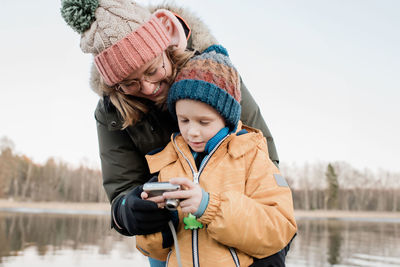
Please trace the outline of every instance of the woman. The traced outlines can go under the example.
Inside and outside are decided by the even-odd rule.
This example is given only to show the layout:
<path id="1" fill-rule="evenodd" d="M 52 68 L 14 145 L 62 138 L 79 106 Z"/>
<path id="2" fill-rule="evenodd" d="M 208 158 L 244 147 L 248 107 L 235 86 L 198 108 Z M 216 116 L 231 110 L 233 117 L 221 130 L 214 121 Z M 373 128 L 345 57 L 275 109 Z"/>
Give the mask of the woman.
<path id="1" fill-rule="evenodd" d="M 81 34 L 81 49 L 86 53 L 92 53 L 95 58 L 91 76 L 91 86 L 101 97 L 95 112 L 98 134 L 103 177 L 103 184 L 112 206 L 112 226 L 123 235 L 133 235 L 155 233 L 165 228 L 170 218 L 170 214 L 164 210 L 157 209 L 157 204 L 140 199 L 141 185 L 149 180 L 150 176 L 144 156 L 155 149 L 164 147 L 169 141 L 171 133 L 177 130 L 177 125 L 165 108 L 165 102 L 168 90 L 177 72 L 196 51 L 201 51 L 217 42 L 202 22 L 185 9 L 170 5 L 144 8 L 128 0 L 63 0 L 61 12 L 66 22 Z M 242 82 L 241 84 L 242 104 L 242 120 L 244 124 L 260 129 L 267 138 L 270 157 L 275 164 L 279 162 L 272 136 L 262 118 L 258 107 Z M 121 201 L 124 195 L 126 201 Z"/>

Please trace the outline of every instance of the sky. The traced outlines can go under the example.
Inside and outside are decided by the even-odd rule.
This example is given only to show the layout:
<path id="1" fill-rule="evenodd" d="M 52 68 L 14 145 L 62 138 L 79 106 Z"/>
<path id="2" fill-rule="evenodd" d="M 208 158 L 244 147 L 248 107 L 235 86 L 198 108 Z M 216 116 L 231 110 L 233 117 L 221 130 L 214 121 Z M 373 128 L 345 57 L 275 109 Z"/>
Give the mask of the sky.
<path id="1" fill-rule="evenodd" d="M 325 0 L 283 1 L 261 0 L 244 1 L 178 0 L 174 2 L 189 8 L 205 22 L 221 44 L 226 47 L 233 62 L 239 71 L 246 85 L 259 105 L 264 118 L 273 135 L 281 162 L 301 164 L 307 163 L 344 161 L 359 169 L 383 170 L 400 172 L 400 33 L 399 0 L 347 0 L 329 1 Z M 60 1 L 50 0 L 2 0 L 0 11 L 0 87 L 2 98 L 0 106 L 0 138 L 7 137 L 13 141 L 17 152 L 28 156 L 38 163 L 43 163 L 51 157 L 76 165 L 86 164 L 92 167 L 100 167 L 94 110 L 99 98 L 89 87 L 89 71 L 93 56 L 82 53 L 79 47 L 80 36 L 65 24 L 60 14 Z M 136 1 L 143 4 L 163 1 Z"/>

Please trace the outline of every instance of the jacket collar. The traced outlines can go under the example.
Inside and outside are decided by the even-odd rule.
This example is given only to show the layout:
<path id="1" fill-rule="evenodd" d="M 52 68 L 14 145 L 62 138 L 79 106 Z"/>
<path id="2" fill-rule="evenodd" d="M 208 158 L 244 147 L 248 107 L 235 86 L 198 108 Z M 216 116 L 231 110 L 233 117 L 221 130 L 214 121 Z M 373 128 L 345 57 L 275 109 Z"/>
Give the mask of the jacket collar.
<path id="1" fill-rule="evenodd" d="M 149 167 L 150 173 L 155 173 L 159 171 L 164 167 L 174 162 L 178 159 L 178 155 L 175 151 L 174 145 L 173 142 L 169 142 L 167 146 L 160 152 L 156 154 L 152 155 L 147 155 L 145 156 Z"/>
<path id="2" fill-rule="evenodd" d="M 263 136 L 260 130 L 245 126 L 239 121 L 236 133 L 232 134 L 225 139 L 220 146 L 216 155 L 219 155 L 227 153 L 235 159 L 238 158 L 259 146 L 266 145 L 266 140 Z M 164 167 L 178 160 L 180 152 L 174 143 L 174 138 L 176 144 L 185 155 L 191 155 L 190 149 L 180 134 L 173 134 L 171 137 L 171 142 L 159 153 L 152 155 L 146 155 L 150 170 L 151 173 L 155 173 L 159 171 Z M 238 132 L 244 128 L 248 133 L 247 134 L 237 135 Z M 193 160 L 192 156 L 189 160 Z"/>

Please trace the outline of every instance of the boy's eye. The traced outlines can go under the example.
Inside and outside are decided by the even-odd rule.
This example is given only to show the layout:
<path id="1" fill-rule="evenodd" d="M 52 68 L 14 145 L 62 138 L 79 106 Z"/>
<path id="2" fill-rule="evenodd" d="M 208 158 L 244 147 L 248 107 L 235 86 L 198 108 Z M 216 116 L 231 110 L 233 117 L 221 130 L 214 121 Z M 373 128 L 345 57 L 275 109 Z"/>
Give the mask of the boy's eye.
<path id="1" fill-rule="evenodd" d="M 209 121 L 200 121 L 200 124 L 203 125 L 207 125 L 211 122 Z"/>
<path id="2" fill-rule="evenodd" d="M 182 123 L 184 123 L 188 122 L 188 119 L 180 119 L 179 121 Z"/>

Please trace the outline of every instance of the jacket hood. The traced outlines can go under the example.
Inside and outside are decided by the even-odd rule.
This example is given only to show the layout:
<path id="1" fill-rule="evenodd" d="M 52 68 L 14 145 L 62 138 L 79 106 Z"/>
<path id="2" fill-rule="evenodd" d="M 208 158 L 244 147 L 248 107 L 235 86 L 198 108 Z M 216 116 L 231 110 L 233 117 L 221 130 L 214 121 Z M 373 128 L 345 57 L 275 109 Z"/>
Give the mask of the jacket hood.
<path id="1" fill-rule="evenodd" d="M 268 151 L 266 138 L 265 138 L 260 130 L 244 125 L 240 121 L 239 123 L 237 133 L 231 136 L 234 137 L 229 141 L 228 146 L 228 152 L 234 159 L 238 158 L 259 147 L 265 149 L 265 151 Z M 248 133 L 240 134 L 244 129 Z"/>
<path id="2" fill-rule="evenodd" d="M 201 52 L 210 46 L 214 44 L 218 44 L 217 40 L 212 35 L 208 27 L 202 21 L 199 17 L 190 11 L 186 8 L 180 6 L 174 3 L 164 3 L 159 5 L 147 6 L 151 13 L 155 12 L 158 9 L 166 9 L 181 16 L 184 19 L 191 29 L 191 48 L 197 50 Z M 103 91 L 108 91 L 102 89 L 108 86 L 103 82 L 99 73 L 93 61 L 92 63 L 90 74 L 90 81 L 89 81 L 91 89 L 101 97 L 103 97 Z"/>
<path id="3" fill-rule="evenodd" d="M 148 6 L 151 13 L 152 13 L 159 9 L 166 9 L 181 16 L 184 19 L 191 29 L 191 34 L 192 44 L 191 48 L 197 50 L 201 52 L 210 46 L 214 44 L 218 44 L 217 40 L 212 35 L 208 27 L 199 17 L 189 10 L 174 3 L 170 2 L 152 6 Z"/>

